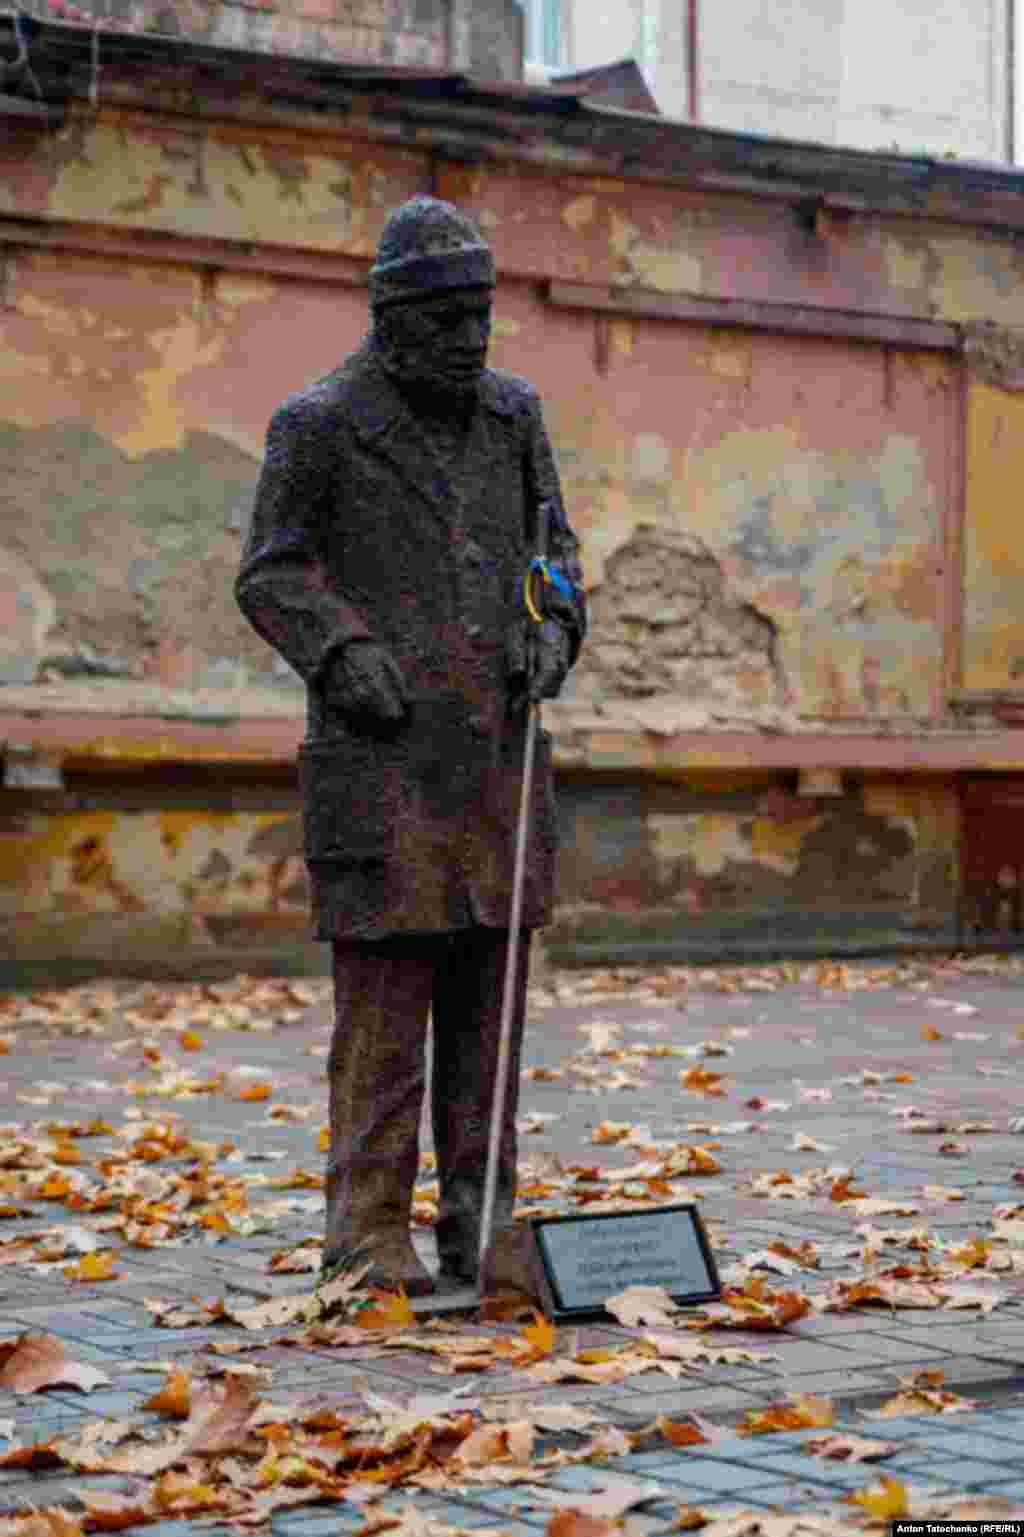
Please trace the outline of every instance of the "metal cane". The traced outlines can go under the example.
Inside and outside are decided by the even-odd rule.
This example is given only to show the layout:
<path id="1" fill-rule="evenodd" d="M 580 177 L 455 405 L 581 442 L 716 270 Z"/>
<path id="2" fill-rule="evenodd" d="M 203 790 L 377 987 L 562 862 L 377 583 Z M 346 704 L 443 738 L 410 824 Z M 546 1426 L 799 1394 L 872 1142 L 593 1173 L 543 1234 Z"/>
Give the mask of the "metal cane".
<path id="1" fill-rule="evenodd" d="M 521 918 L 536 738 L 540 714 L 540 702 L 528 699 L 528 719 L 521 794 L 517 828 L 509 935 L 503 990 L 498 1058 L 492 1107 L 480 1234 L 479 1269 L 482 1278 L 485 1258 L 490 1245 L 494 1220 L 500 1144 L 511 1052 L 511 1031 L 516 989 L 515 985 L 521 932 Z M 524 599 L 531 618 L 539 625 L 544 619 L 542 608 L 537 608 L 531 588 L 534 573 L 538 571 L 545 582 L 550 580 L 546 564 L 549 510 L 543 502 L 538 509 L 537 554 L 525 578 Z M 536 663 L 536 647 L 528 646 L 526 683 L 531 684 Z"/>

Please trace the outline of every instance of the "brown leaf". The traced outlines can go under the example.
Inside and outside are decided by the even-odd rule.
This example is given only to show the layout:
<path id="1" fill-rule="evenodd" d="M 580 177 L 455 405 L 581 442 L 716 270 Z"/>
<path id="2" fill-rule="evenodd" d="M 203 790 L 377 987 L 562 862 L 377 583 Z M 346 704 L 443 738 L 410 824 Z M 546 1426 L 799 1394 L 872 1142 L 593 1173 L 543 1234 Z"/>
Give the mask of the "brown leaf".
<path id="1" fill-rule="evenodd" d="M 760 1411 L 747 1411 L 746 1422 L 741 1428 L 740 1434 L 759 1434 L 810 1428 L 828 1427 L 834 1423 L 834 1410 L 830 1401 L 804 1394 L 796 1394 L 787 1404 L 773 1404 Z"/>
<path id="2" fill-rule="evenodd" d="M 152 1520 L 154 1513 L 148 1497 L 126 1496 L 83 1490 L 78 1496 L 84 1508 L 90 1532 L 114 1532 L 124 1530 Z"/>
<path id="3" fill-rule="evenodd" d="M 5 1519 L 0 1517 L 0 1537 L 83 1537 L 83 1529 L 79 1520 L 61 1507 L 54 1506 L 40 1510 L 33 1510 Z"/>
<path id="4" fill-rule="evenodd" d="M 647 1325 L 672 1327 L 678 1307 L 669 1293 L 661 1286 L 633 1285 L 607 1299 L 604 1304 L 604 1309 L 626 1327 L 639 1327 Z"/>
<path id="5" fill-rule="evenodd" d="M 679 1083 L 692 1093 L 720 1097 L 726 1094 L 721 1075 L 704 1069 L 697 1065 L 679 1074 Z"/>
<path id="6" fill-rule="evenodd" d="M 545 1530 L 545 1537 L 614 1537 L 620 1537 L 621 1527 L 617 1521 L 590 1516 L 573 1506 L 558 1510 L 552 1517 Z"/>
<path id="7" fill-rule="evenodd" d="M 186 1368 L 178 1368 L 171 1372 L 160 1390 L 142 1404 L 142 1409 L 154 1411 L 171 1418 L 180 1419 L 188 1419 L 191 1410 L 192 1392 L 191 1372 Z"/>
<path id="8" fill-rule="evenodd" d="M 679 1447 L 708 1444 L 708 1438 L 692 1424 L 671 1421 L 662 1415 L 655 1420 L 655 1427 L 673 1447 Z"/>
<path id="9" fill-rule="evenodd" d="M 195 1396 L 189 1421 L 184 1429 L 181 1455 L 225 1453 L 248 1447 L 247 1427 L 259 1402 L 259 1385 L 250 1377 L 228 1372 L 225 1377 L 223 1391 L 210 1390 Z"/>
<path id="10" fill-rule="evenodd" d="M 95 1367 L 67 1359 L 62 1341 L 57 1337 L 44 1334 L 22 1334 L 17 1340 L 0 1343 L 0 1386 L 18 1394 L 32 1393 L 58 1384 L 70 1386 L 87 1393 L 102 1385 L 109 1385 L 110 1379 Z"/>
<path id="11" fill-rule="evenodd" d="M 869 1439 L 852 1434 L 835 1433 L 831 1435 L 807 1440 L 803 1443 L 806 1450 L 814 1455 L 833 1460 L 854 1462 L 879 1460 L 892 1455 L 899 1449 L 898 1444 Z"/>

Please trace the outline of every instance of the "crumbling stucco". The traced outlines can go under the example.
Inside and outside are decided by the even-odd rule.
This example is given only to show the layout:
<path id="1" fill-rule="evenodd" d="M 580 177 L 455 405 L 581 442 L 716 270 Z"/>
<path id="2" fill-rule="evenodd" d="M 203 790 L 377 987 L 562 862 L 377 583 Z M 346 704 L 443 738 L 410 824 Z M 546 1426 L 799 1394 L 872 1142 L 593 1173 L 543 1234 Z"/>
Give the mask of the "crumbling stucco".
<path id="1" fill-rule="evenodd" d="M 586 705 L 598 713 L 663 734 L 708 726 L 709 720 L 778 715 L 788 695 L 775 655 L 775 629 L 769 620 L 731 593 L 718 560 L 697 536 L 642 523 L 633 535 L 605 564 L 603 581 L 590 598 L 590 638 L 573 677 L 571 701 L 574 706 Z"/>

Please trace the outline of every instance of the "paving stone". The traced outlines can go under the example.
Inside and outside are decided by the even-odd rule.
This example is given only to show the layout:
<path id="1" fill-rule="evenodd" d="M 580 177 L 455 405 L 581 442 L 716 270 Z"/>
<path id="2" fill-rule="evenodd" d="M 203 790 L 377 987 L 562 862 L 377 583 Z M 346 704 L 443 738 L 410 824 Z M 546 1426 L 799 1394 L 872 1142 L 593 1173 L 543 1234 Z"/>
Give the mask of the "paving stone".
<path id="1" fill-rule="evenodd" d="M 785 1473 L 803 1482 L 832 1486 L 839 1490 L 861 1488 L 869 1480 L 876 1466 L 883 1471 L 890 1465 L 888 1461 L 867 1467 L 863 1464 L 850 1465 L 811 1456 L 783 1452 L 777 1455 L 766 1458 L 762 1466 L 766 1474 L 772 1475 Z"/>
<path id="2" fill-rule="evenodd" d="M 1024 1477 L 1024 1468 L 1007 1468 L 1003 1474 L 996 1463 L 973 1458 L 962 1457 L 950 1458 L 943 1453 L 933 1452 L 917 1467 L 907 1462 L 907 1471 L 913 1478 L 922 1474 L 928 1477 L 940 1477 L 951 1484 L 971 1490 L 987 1487 L 997 1482 Z"/>
<path id="3" fill-rule="evenodd" d="M 334 1537 L 335 1533 L 355 1530 L 366 1521 L 364 1514 L 354 1507 L 339 1505 L 327 1509 L 311 1507 L 276 1513 L 271 1516 L 270 1530 L 274 1537 Z M 183 1532 L 168 1532 L 165 1537 L 195 1537 L 195 1529 L 187 1522 L 174 1524 L 182 1526 Z M 160 1528 L 146 1528 L 146 1537 L 153 1533 L 161 1537 Z"/>
<path id="4" fill-rule="evenodd" d="M 739 1463 L 721 1460 L 713 1456 L 705 1456 L 688 1464 L 681 1461 L 676 1465 L 652 1472 L 641 1472 L 638 1476 L 652 1479 L 661 1484 L 700 1489 L 709 1492 L 735 1493 L 740 1491 L 744 1493 L 771 1481 L 771 1474 L 761 1467 L 749 1467 Z"/>
<path id="5" fill-rule="evenodd" d="M 923 1340 L 904 1340 L 895 1333 L 867 1331 L 859 1334 L 847 1333 L 837 1340 L 835 1348 L 848 1351 L 858 1357 L 858 1363 L 877 1365 L 898 1362 L 933 1361 L 951 1353 L 941 1344 L 930 1343 Z"/>

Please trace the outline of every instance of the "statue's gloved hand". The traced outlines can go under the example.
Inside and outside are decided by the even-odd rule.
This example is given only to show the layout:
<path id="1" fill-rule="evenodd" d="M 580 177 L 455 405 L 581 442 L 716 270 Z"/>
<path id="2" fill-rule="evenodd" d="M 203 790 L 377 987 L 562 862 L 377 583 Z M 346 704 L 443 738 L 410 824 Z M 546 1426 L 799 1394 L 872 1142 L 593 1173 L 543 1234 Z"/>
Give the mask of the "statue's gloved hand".
<path id="1" fill-rule="evenodd" d="M 528 703 L 556 697 L 560 691 L 570 667 L 571 644 L 568 632 L 556 620 L 547 619 L 539 626 L 532 620 L 523 618 L 510 627 L 506 640 L 506 669 L 509 687 L 509 709 L 512 714 L 520 713 Z"/>
<path id="2" fill-rule="evenodd" d="M 325 699 L 329 710 L 342 714 L 357 729 L 394 729 L 406 723 L 411 713 L 406 683 L 398 663 L 386 648 L 368 639 L 358 639 L 351 642 L 329 659 L 324 676 Z"/>
<path id="3" fill-rule="evenodd" d="M 529 696 L 532 703 L 557 697 L 569 672 L 571 648 L 569 635 L 560 623 L 552 619 L 545 619 L 535 632 L 535 657 L 529 684 Z"/>

